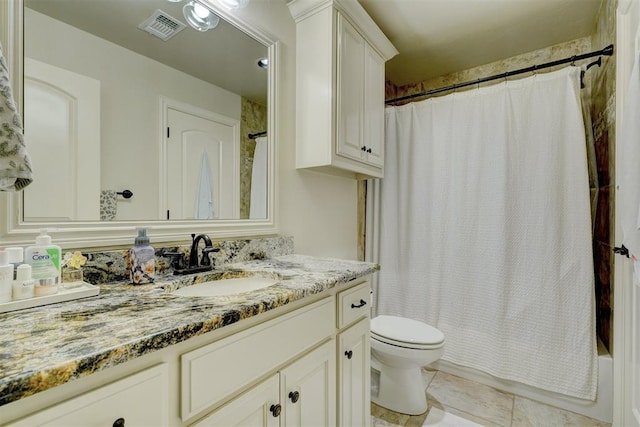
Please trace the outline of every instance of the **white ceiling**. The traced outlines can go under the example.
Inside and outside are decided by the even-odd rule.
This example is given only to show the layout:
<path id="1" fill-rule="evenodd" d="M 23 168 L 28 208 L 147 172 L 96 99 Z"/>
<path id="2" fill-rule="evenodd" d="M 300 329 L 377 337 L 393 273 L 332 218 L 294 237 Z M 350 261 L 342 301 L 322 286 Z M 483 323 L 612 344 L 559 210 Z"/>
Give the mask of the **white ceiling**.
<path id="1" fill-rule="evenodd" d="M 560 43 L 591 35 L 595 28 L 597 17 L 601 4 L 608 0 L 358 0 L 398 50 L 399 54 L 388 62 L 386 68 L 386 78 L 398 85 L 412 83 L 485 64 Z"/>

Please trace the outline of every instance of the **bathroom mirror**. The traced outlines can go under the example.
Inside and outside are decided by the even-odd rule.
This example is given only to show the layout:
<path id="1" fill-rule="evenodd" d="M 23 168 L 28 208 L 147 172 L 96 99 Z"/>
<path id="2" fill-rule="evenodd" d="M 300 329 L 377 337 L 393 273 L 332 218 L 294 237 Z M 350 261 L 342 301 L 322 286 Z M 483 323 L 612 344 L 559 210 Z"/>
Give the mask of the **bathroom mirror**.
<path id="1" fill-rule="evenodd" d="M 27 145 L 34 168 L 34 183 L 22 193 L 2 196 L 9 220 L 2 235 L 12 238 L 44 227 L 57 230 L 65 242 L 87 242 L 89 246 L 118 242 L 118 233 L 127 234 L 138 225 L 150 226 L 150 234 L 162 240 L 185 239 L 185 231 L 216 230 L 219 236 L 266 234 L 275 232 L 274 205 L 275 80 L 277 63 L 277 42 L 242 19 L 244 13 L 225 9 L 214 0 L 202 0 L 218 23 L 204 32 L 190 26 L 183 11 L 187 0 L 179 2 L 164 0 L 12 0 L 6 5 L 9 31 L 6 52 L 11 68 L 24 78 L 14 78 L 14 95 L 23 112 Z M 268 68 L 257 65 L 262 58 L 268 59 Z"/>

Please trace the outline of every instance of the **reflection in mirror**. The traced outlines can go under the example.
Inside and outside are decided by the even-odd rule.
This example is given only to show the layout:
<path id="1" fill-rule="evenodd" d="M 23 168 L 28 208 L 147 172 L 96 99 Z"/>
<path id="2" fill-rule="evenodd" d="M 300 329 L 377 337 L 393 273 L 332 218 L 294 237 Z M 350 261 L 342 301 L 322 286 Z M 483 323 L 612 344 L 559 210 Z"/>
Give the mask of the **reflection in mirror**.
<path id="1" fill-rule="evenodd" d="M 267 70 L 258 66 L 258 60 L 267 57 L 267 47 L 221 19 L 216 27 L 206 31 L 197 31 L 187 24 L 182 9 L 185 4 L 159 0 L 24 0 L 24 122 L 36 178 L 24 192 L 23 209 L 24 220 L 41 222 L 218 219 L 267 219 L 267 136 L 255 134 L 267 131 Z M 125 189 L 133 193 L 131 198 L 124 198 Z"/>

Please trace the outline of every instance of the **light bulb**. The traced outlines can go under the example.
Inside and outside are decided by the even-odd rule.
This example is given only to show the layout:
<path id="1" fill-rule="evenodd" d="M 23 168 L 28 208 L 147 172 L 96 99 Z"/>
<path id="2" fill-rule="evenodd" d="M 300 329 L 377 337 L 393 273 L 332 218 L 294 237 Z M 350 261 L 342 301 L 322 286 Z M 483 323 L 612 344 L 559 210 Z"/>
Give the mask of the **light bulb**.
<path id="1" fill-rule="evenodd" d="M 219 0 L 220 3 L 225 7 L 229 9 L 235 9 L 244 8 L 249 2 L 249 0 Z"/>

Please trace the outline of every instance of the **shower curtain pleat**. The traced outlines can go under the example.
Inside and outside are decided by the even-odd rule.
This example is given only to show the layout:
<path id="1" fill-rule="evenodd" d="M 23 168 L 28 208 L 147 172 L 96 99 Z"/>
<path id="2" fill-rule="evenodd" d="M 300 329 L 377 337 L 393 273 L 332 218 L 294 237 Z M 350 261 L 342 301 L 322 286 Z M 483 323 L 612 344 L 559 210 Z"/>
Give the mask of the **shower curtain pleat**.
<path id="1" fill-rule="evenodd" d="M 386 109 L 385 178 L 381 181 L 379 243 L 380 272 L 376 298 L 377 312 L 419 319 L 439 328 L 446 335 L 445 360 L 544 389 L 590 400 L 595 398 L 597 379 L 594 291 L 589 190 L 584 130 L 579 95 L 579 69 L 572 68 L 406 105 Z"/>

